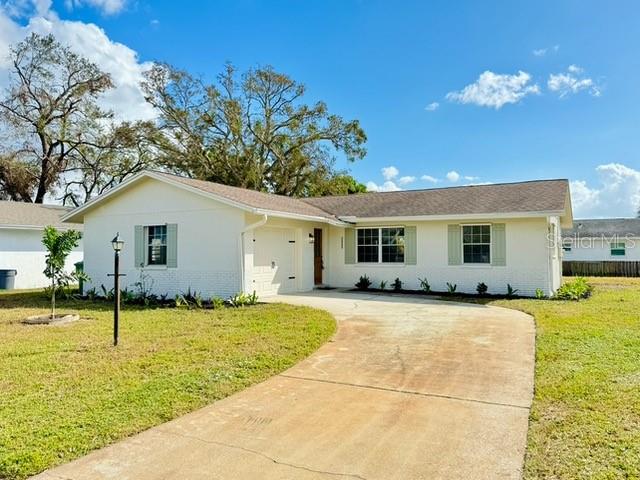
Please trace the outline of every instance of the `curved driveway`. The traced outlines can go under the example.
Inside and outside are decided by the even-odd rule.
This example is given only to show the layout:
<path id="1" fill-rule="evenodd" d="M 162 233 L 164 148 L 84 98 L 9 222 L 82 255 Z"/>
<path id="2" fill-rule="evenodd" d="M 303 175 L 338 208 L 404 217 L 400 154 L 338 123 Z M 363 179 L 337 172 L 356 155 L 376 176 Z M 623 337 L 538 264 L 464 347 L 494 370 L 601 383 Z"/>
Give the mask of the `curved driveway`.
<path id="1" fill-rule="evenodd" d="M 534 325 L 532 317 L 513 310 L 408 297 L 324 291 L 311 294 L 275 297 L 274 301 L 315 306 L 332 312 L 340 324 L 335 338 L 304 361 L 284 373 L 195 412 L 132 437 L 38 476 L 42 479 L 114 479 L 123 480 L 170 479 L 312 479 L 331 478 L 388 479 L 520 479 L 533 386 L 534 348 Z"/>

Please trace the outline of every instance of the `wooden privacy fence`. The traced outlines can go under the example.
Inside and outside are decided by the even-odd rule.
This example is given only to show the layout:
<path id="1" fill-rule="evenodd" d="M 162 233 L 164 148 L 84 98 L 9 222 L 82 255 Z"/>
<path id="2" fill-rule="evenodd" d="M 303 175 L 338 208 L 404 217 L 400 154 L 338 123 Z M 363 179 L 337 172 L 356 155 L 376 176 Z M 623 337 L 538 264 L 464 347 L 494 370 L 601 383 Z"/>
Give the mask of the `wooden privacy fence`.
<path id="1" fill-rule="evenodd" d="M 640 261 L 563 261 L 563 276 L 611 276 L 634 277 L 640 277 Z"/>

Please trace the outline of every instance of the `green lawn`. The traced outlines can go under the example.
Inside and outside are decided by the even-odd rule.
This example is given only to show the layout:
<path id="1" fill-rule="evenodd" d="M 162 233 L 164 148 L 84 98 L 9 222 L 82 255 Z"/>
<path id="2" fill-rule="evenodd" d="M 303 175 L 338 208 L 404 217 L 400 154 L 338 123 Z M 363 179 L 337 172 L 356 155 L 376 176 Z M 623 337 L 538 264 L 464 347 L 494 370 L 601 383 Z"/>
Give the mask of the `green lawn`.
<path id="1" fill-rule="evenodd" d="M 592 298 L 579 302 L 570 302 L 527 300 L 502 300 L 489 303 L 522 310 L 533 315 L 536 319 L 537 331 L 535 394 L 531 416 L 525 470 L 525 479 L 640 479 L 640 279 L 590 278 L 596 288 Z"/>
<path id="2" fill-rule="evenodd" d="M 56 326 L 27 326 L 18 322 L 25 316 L 45 312 L 47 301 L 41 292 L 0 293 L 0 479 L 19 479 L 80 456 L 88 452 L 222 398 L 286 369 L 318 348 L 335 331 L 335 320 L 327 313 L 309 308 L 280 305 L 262 305 L 237 309 L 201 310 L 158 309 L 154 310 L 124 309 L 121 319 L 120 346 L 112 347 L 112 316 L 110 303 L 62 301 L 58 311 L 78 311 L 83 320 L 72 324 Z"/>

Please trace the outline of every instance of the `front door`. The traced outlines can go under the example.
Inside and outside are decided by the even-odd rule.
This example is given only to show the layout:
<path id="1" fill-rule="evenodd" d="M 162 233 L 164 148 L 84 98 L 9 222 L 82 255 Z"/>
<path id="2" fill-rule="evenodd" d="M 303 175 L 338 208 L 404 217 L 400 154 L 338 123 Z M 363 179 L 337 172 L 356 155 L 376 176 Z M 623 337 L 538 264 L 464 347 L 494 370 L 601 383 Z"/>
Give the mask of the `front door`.
<path id="1" fill-rule="evenodd" d="M 323 270 L 322 245 L 322 229 L 314 229 L 314 285 L 320 285 L 324 282 L 322 276 Z"/>

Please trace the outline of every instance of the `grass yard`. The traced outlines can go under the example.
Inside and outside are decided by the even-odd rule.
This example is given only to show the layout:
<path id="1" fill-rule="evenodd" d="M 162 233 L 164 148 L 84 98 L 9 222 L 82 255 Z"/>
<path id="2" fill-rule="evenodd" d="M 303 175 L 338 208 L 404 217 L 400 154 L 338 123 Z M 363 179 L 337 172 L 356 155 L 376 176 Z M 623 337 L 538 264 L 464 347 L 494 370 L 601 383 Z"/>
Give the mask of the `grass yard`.
<path id="1" fill-rule="evenodd" d="M 640 479 L 640 279 L 589 278 L 596 287 L 593 297 L 579 302 L 524 300 L 503 300 L 489 303 L 522 310 L 533 315 L 536 319 L 537 331 L 535 394 L 531 416 L 525 470 L 525 479 Z"/>
<path id="2" fill-rule="evenodd" d="M 40 291 L 24 293 L 1 293 L 0 301 L 0 479 L 21 479 L 55 465 L 66 462 L 122 438 L 171 419 L 261 381 L 287 368 L 314 351 L 331 336 L 335 329 L 335 320 L 327 313 L 309 308 L 280 305 L 261 305 L 239 309 L 197 310 L 164 309 L 150 310 L 126 308 L 121 317 L 120 346 L 112 348 L 112 313 L 110 304 L 73 301 L 60 301 L 59 311 L 78 311 L 83 319 L 77 323 L 55 326 L 27 326 L 18 322 L 29 314 L 46 313 L 47 300 Z"/>

